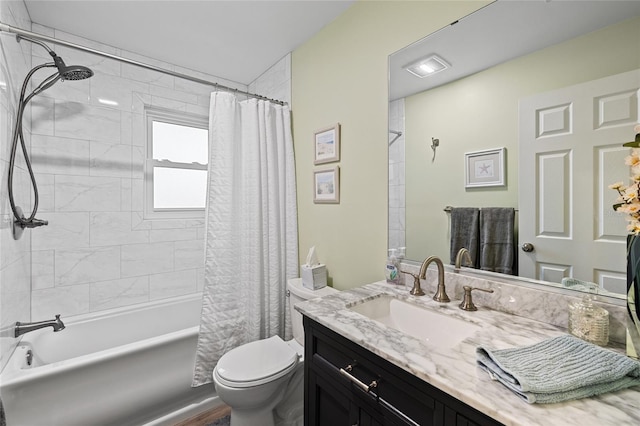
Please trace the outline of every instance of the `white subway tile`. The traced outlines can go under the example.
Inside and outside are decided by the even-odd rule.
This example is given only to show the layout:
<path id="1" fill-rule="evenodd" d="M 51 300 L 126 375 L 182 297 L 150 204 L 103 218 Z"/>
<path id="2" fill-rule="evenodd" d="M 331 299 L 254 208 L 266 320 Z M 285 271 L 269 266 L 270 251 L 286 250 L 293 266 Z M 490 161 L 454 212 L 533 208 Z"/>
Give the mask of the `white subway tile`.
<path id="1" fill-rule="evenodd" d="M 106 247 L 90 248 L 71 250 L 55 250 L 55 286 L 79 284 L 105 280 L 115 279 L 120 277 L 120 246 Z"/>
<path id="2" fill-rule="evenodd" d="M 55 179 L 55 175 L 51 174 L 34 173 L 38 188 L 39 199 L 38 212 L 40 213 L 55 212 L 55 189 L 54 185 Z"/>
<path id="3" fill-rule="evenodd" d="M 43 226 L 30 231 L 33 247 L 40 250 L 89 247 L 89 212 L 69 212 L 59 213 L 55 213 L 48 213 L 42 218 L 49 221 L 48 226 Z"/>
<path id="4" fill-rule="evenodd" d="M 121 194 L 120 189 L 120 179 L 108 177 L 82 177 L 57 175 L 55 179 L 55 203 L 56 211 L 119 211 Z"/>
<path id="5" fill-rule="evenodd" d="M 91 80 L 91 103 L 97 106 L 105 106 L 124 111 L 131 111 L 133 103 L 133 92 L 146 93 L 149 91 L 149 84 L 135 81 L 117 76 L 112 76 L 104 74 L 96 74 Z"/>
<path id="6" fill-rule="evenodd" d="M 144 177 L 145 147 L 137 146 L 132 146 L 131 155 L 131 176 L 136 179 L 143 179 Z"/>
<path id="7" fill-rule="evenodd" d="M 180 219 L 168 219 L 164 220 L 151 220 L 152 230 L 175 229 L 181 229 L 186 227 L 186 220 Z"/>
<path id="8" fill-rule="evenodd" d="M 20 292 L 29 287 L 31 254 L 26 252 L 23 256 L 12 263 L 5 266 L 0 272 L 2 280 L 2 286 L 0 286 L 0 295 L 3 296 L 6 294 Z"/>
<path id="9" fill-rule="evenodd" d="M 131 178 L 132 148 L 130 145 L 125 145 L 119 144 L 117 145 L 91 141 L 90 146 L 90 175 L 95 176 L 105 176 Z"/>
<path id="10" fill-rule="evenodd" d="M 139 146 L 143 147 L 146 143 L 146 125 L 142 114 L 133 114 L 132 121 L 132 135 L 131 144 L 134 146 Z"/>
<path id="11" fill-rule="evenodd" d="M 171 88 L 173 88 L 174 82 L 174 77 L 170 75 L 161 73 L 156 71 L 150 70 L 126 63 L 122 63 L 121 68 L 121 73 L 122 77 L 133 80 Z M 154 65 L 149 58 L 141 57 L 141 59 L 135 59 L 147 64 Z M 123 52 L 123 56 L 138 56 L 127 52 Z M 171 68 L 166 64 L 162 64 L 161 67 L 166 68 Z"/>
<path id="12" fill-rule="evenodd" d="M 137 211 L 142 212 L 144 208 L 143 204 L 144 200 L 143 195 L 144 194 L 143 187 L 144 183 L 142 179 L 132 179 L 132 211 Z"/>
<path id="13" fill-rule="evenodd" d="M 120 138 L 120 143 L 128 145 L 132 145 L 132 135 L 133 119 L 133 115 L 131 112 L 121 111 L 120 116 L 121 129 Z"/>
<path id="14" fill-rule="evenodd" d="M 172 271 L 174 266 L 174 248 L 172 242 L 164 242 L 160 243 L 122 245 L 121 264 L 121 277 L 139 276 Z"/>
<path id="15" fill-rule="evenodd" d="M 91 284 L 90 305 L 91 311 L 96 311 L 131 305 L 133 304 L 146 302 L 150 300 L 149 289 L 149 276 L 138 277 L 96 282 Z"/>
<path id="16" fill-rule="evenodd" d="M 142 114 L 146 106 L 151 105 L 151 95 L 147 93 L 133 92 L 132 95 L 132 101 L 131 110 L 133 113 Z"/>
<path id="17" fill-rule="evenodd" d="M 119 143 L 120 139 L 120 111 L 74 102 L 67 102 L 55 100 L 55 134 L 56 136 L 103 141 L 111 143 Z"/>
<path id="18" fill-rule="evenodd" d="M 157 230 L 151 229 L 149 237 L 151 242 L 174 241 L 179 241 L 192 240 L 197 238 L 197 232 L 196 228 L 187 228 L 183 229 L 167 229 Z"/>
<path id="19" fill-rule="evenodd" d="M 89 312 L 90 304 L 90 284 L 83 284 L 79 285 L 66 286 L 47 289 L 35 290 L 32 293 L 32 320 L 44 320 L 53 318 L 55 314 L 60 314 L 64 322 L 64 316 L 71 316 Z"/>
<path id="20" fill-rule="evenodd" d="M 131 213 L 132 229 L 137 230 L 150 230 L 152 227 L 152 221 L 144 219 L 142 212 L 138 211 L 132 211 Z"/>
<path id="21" fill-rule="evenodd" d="M 155 300 L 183 295 L 193 293 L 197 291 L 196 278 L 196 272 L 195 268 L 190 270 L 180 271 L 167 273 L 150 275 L 150 280 L 149 284 L 150 290 L 150 296 L 151 300 Z"/>
<path id="22" fill-rule="evenodd" d="M 54 250 L 34 250 L 32 253 L 32 288 L 35 290 L 54 287 Z"/>
<path id="23" fill-rule="evenodd" d="M 132 199 L 132 186 L 131 179 L 123 178 L 121 180 L 121 211 L 126 212 L 131 212 L 132 208 L 131 209 Z"/>
<path id="24" fill-rule="evenodd" d="M 175 247 L 175 270 L 196 268 L 200 268 L 204 267 L 204 244 L 203 240 L 190 240 L 188 241 L 176 241 L 174 245 Z"/>
<path id="25" fill-rule="evenodd" d="M 90 144 L 88 140 L 65 138 L 52 136 L 33 134 L 31 140 L 31 158 L 35 170 L 40 173 L 44 173 L 74 175 L 89 175 Z"/>
<path id="26" fill-rule="evenodd" d="M 54 127 L 55 105 L 54 99 L 42 96 L 33 98 L 29 105 L 31 109 L 31 114 L 32 118 L 31 123 L 31 130 L 33 134 L 46 135 L 54 135 Z"/>
<path id="27" fill-rule="evenodd" d="M 152 106 L 160 107 L 174 110 L 179 111 L 186 111 L 186 103 L 184 102 L 166 98 L 158 96 L 152 96 L 151 103 Z"/>
<path id="28" fill-rule="evenodd" d="M 92 247 L 142 243 L 147 243 L 149 240 L 149 231 L 143 230 L 132 230 L 131 215 L 129 212 L 92 212 L 90 215 L 90 242 Z"/>

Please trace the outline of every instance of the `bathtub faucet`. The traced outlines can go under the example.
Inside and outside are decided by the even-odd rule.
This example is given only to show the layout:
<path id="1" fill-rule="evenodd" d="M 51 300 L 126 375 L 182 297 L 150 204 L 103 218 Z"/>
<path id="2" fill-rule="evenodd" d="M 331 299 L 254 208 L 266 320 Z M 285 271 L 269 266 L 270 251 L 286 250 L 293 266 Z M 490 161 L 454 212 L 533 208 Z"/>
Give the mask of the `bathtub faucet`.
<path id="1" fill-rule="evenodd" d="M 23 334 L 43 328 L 51 326 L 54 332 L 57 332 L 62 330 L 66 327 L 60 318 L 60 314 L 56 314 L 54 320 L 50 320 L 37 322 L 27 323 L 16 322 L 15 326 L 15 330 L 14 337 L 18 337 Z"/>

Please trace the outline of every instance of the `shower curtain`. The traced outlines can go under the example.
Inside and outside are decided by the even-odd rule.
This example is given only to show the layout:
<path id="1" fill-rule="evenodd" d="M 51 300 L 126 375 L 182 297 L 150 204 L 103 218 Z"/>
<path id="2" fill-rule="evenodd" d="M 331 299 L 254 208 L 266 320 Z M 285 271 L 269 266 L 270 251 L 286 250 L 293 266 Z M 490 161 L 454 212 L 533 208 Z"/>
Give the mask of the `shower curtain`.
<path id="1" fill-rule="evenodd" d="M 297 217 L 294 156 L 289 107 L 254 99 L 239 101 L 231 93 L 213 92 L 210 105 L 208 185 L 205 232 L 205 280 L 201 320 L 192 387 L 211 382 L 213 369 L 222 355 L 233 348 L 248 342 L 277 335 L 289 339 L 291 334 L 286 294 L 286 280 L 298 276 Z"/>

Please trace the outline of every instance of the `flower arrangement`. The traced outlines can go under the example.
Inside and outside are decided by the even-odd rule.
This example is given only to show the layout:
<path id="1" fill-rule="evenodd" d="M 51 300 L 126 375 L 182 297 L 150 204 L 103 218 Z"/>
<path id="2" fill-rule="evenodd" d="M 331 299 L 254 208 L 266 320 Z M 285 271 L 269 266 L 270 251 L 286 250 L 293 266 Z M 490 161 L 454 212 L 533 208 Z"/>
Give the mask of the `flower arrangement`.
<path id="1" fill-rule="evenodd" d="M 631 181 L 630 185 L 626 186 L 623 182 L 618 182 L 608 186 L 609 188 L 618 191 L 619 195 L 617 203 L 612 206 L 615 211 L 627 214 L 627 219 L 629 223 L 627 229 L 632 235 L 640 235 L 640 124 L 633 127 L 636 134 L 635 141 L 630 142 L 623 145 L 632 148 L 630 155 L 625 158 L 625 164 L 630 166 L 632 176 L 630 177 Z"/>

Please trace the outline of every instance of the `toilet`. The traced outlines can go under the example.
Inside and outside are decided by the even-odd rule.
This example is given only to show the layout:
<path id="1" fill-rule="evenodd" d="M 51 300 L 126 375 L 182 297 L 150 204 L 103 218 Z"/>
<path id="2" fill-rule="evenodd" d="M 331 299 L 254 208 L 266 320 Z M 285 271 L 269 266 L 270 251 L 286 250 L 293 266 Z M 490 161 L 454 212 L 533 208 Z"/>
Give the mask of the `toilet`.
<path id="1" fill-rule="evenodd" d="M 303 367 L 304 343 L 304 334 L 302 316 L 294 307 L 297 303 L 318 297 L 322 297 L 338 291 L 330 287 L 326 287 L 316 290 L 311 290 L 304 287 L 300 278 L 288 280 L 287 287 L 293 335 L 293 339 L 286 341 L 277 336 L 248 343 L 233 349 L 222 356 L 214 369 L 213 378 L 217 393 L 221 400 L 231 407 L 231 426 L 285 426 L 302 425 L 303 413 L 304 371 Z"/>

